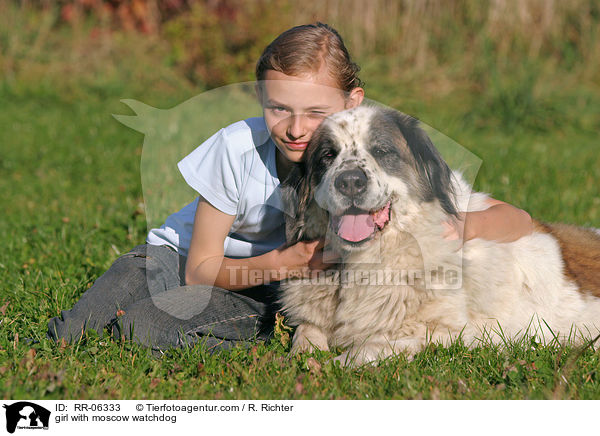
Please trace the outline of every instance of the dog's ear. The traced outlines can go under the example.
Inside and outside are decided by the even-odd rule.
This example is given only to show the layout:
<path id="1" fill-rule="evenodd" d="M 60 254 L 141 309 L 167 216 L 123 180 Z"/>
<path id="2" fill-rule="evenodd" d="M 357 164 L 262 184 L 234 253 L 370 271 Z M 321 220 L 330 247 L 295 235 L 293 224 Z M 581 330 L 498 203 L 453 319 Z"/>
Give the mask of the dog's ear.
<path id="1" fill-rule="evenodd" d="M 288 244 L 307 239 L 305 232 L 305 227 L 307 220 L 307 212 L 313 200 L 313 187 L 316 183 L 315 180 L 319 178 L 324 170 L 324 165 L 319 156 L 318 151 L 323 139 L 323 128 L 318 128 L 313 135 L 310 140 L 301 162 L 296 163 L 286 179 L 282 184 L 282 191 L 286 216 L 286 237 Z"/>
<path id="2" fill-rule="evenodd" d="M 408 148 L 414 159 L 417 171 L 422 176 L 426 186 L 426 200 L 430 201 L 437 198 L 445 212 L 451 215 L 459 215 L 456 206 L 456 196 L 453 187 L 450 169 L 434 145 L 429 137 L 419 125 L 419 121 L 414 117 L 394 111 L 396 122 L 407 143 Z"/>
<path id="3" fill-rule="evenodd" d="M 293 243 L 300 240 L 303 226 L 306 207 L 308 201 L 307 197 L 309 194 L 307 187 L 308 178 L 306 176 L 306 165 L 303 161 L 294 165 L 292 169 L 280 186 L 284 209 L 286 233 L 286 239 L 288 243 Z"/>

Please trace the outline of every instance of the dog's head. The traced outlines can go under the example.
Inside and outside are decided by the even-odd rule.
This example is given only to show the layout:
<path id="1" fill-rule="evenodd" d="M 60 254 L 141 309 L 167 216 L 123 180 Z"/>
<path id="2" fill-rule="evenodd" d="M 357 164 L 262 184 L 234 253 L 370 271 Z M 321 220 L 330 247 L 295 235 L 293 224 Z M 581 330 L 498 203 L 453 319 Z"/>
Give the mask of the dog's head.
<path id="1" fill-rule="evenodd" d="M 393 110 L 368 106 L 361 107 L 337 113 L 327 118 L 313 135 L 304 157 L 304 163 L 288 183 L 295 185 L 298 198 L 296 228 L 290 233 L 297 239 L 310 238 L 326 235 L 328 225 L 337 247 L 347 251 L 360 250 L 387 228 L 392 220 L 396 228 L 403 230 L 403 223 L 415 218 L 424 203 L 438 202 L 441 209 L 448 215 L 456 215 L 451 180 L 451 172 L 425 132 L 420 128 L 416 119 Z M 326 214 L 328 219 L 317 219 L 311 215 Z M 321 227 L 315 234 L 315 222 Z M 302 229 L 303 225 L 314 228 Z"/>

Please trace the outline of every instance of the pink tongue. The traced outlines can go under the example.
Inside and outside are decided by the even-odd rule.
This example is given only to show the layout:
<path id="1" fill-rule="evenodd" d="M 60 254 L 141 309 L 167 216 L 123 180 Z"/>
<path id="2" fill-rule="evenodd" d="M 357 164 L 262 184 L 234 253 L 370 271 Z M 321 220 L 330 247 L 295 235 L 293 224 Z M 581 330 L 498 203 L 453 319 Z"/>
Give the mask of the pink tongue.
<path id="1" fill-rule="evenodd" d="M 382 209 L 375 213 L 374 218 L 374 222 L 380 229 L 384 227 L 384 226 L 389 220 L 389 215 L 390 202 L 388 202 Z"/>
<path id="2" fill-rule="evenodd" d="M 353 242 L 361 241 L 369 237 L 375 231 L 375 224 L 373 218 L 370 214 L 361 214 L 359 215 L 344 215 L 338 218 L 338 227 L 337 234 L 344 239 Z"/>

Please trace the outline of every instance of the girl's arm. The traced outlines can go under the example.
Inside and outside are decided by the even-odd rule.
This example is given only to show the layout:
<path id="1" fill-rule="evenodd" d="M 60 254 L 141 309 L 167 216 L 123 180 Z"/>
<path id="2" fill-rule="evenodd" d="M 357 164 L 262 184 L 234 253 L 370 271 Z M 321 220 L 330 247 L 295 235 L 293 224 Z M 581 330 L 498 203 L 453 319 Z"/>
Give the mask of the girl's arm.
<path id="1" fill-rule="evenodd" d="M 472 239 L 479 238 L 501 242 L 512 242 L 524 236 L 531 234 L 533 230 L 533 223 L 530 215 L 525 211 L 504 202 L 493 199 L 488 199 L 489 208 L 481 211 L 461 213 L 459 220 L 452 225 L 447 227 L 444 236 L 449 239 L 457 239 L 461 238 L 465 242 Z"/>
<path id="2" fill-rule="evenodd" d="M 328 265 L 322 262 L 322 241 L 301 242 L 289 247 L 283 247 L 258 256 L 242 259 L 232 259 L 224 256 L 224 242 L 236 217 L 225 214 L 200 197 L 195 217 L 191 243 L 186 264 L 186 284 L 208 284 L 231 290 L 240 290 L 259 285 L 267 281 L 277 281 L 288 277 L 295 272 L 310 269 L 325 269 Z"/>

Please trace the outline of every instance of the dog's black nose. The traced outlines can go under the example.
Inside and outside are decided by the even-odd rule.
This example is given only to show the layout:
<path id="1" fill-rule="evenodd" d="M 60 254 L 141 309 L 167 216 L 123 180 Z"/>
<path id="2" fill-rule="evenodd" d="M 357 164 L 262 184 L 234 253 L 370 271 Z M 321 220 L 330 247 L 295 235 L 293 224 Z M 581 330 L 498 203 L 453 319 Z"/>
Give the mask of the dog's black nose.
<path id="1" fill-rule="evenodd" d="M 365 191 L 367 184 L 367 177 L 363 170 L 359 168 L 355 168 L 353 169 L 344 171 L 336 177 L 334 184 L 337 190 L 344 195 L 350 197 L 358 195 Z"/>

